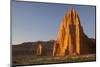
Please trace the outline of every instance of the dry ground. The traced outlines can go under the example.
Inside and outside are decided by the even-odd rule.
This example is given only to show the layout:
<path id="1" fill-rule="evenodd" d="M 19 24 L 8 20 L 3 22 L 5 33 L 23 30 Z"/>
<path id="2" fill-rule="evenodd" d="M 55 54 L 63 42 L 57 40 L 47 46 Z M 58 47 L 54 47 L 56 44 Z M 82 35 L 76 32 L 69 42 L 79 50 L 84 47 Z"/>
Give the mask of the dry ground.
<path id="1" fill-rule="evenodd" d="M 88 61 L 86 62 L 91 61 L 96 61 L 96 55 L 94 54 L 87 54 L 89 55 L 85 55 L 71 56 L 58 57 L 46 56 L 34 56 L 30 55 L 29 57 L 29 55 L 25 56 L 15 56 L 13 59 L 12 57 L 13 62 L 12 60 L 13 64 L 14 65 L 33 65 L 42 64 L 46 64 L 59 63 L 70 63 L 77 62 L 81 62 Z"/>

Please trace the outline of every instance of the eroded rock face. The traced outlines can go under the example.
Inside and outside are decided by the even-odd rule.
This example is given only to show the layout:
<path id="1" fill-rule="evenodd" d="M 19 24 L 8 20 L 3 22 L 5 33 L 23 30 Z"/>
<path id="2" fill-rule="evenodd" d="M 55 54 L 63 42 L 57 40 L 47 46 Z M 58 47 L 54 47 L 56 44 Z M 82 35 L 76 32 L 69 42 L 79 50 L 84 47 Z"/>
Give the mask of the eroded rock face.
<path id="1" fill-rule="evenodd" d="M 53 52 L 53 56 L 63 56 L 68 54 L 73 55 L 74 53 L 74 55 L 78 54 L 87 53 L 85 52 L 89 53 L 89 47 L 87 46 L 89 41 L 87 36 L 84 34 L 82 27 L 80 23 L 80 19 L 78 15 L 74 9 L 75 8 L 71 8 L 65 15 L 66 16 L 64 16 L 59 28 L 56 42 L 54 43 Z M 88 41 L 86 41 L 87 39 Z"/>

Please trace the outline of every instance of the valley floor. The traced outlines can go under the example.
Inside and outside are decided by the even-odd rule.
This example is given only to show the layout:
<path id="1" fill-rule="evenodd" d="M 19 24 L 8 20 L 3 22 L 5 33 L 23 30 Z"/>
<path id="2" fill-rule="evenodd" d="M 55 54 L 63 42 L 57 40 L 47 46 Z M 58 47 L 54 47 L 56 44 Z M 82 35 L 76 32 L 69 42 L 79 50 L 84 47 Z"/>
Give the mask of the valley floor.
<path id="1" fill-rule="evenodd" d="M 48 56 L 34 56 L 30 55 L 24 56 L 16 56 L 11 59 L 13 60 L 12 63 L 14 65 L 19 65 L 17 66 L 22 65 L 32 65 L 45 64 L 52 64 L 56 63 L 54 64 L 59 63 L 69 63 L 78 62 L 82 62 L 86 61 L 84 62 L 92 61 L 96 61 L 96 55 L 94 54 L 87 54 L 89 55 L 85 55 L 71 56 L 58 57 Z"/>

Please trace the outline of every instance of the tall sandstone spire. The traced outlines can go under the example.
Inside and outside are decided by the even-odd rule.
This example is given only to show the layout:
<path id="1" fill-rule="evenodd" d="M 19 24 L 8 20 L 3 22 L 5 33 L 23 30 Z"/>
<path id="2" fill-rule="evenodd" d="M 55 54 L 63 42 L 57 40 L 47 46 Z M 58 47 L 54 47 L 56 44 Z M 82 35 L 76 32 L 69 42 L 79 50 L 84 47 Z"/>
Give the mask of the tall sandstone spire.
<path id="1" fill-rule="evenodd" d="M 64 16 L 59 28 L 58 32 L 57 39 L 54 44 L 53 51 L 53 56 L 64 56 L 68 54 L 72 55 L 75 54 L 80 54 L 89 53 L 89 48 L 91 47 L 87 46 L 87 45 L 91 44 L 88 42 L 90 41 L 86 35 L 84 33 L 82 27 L 80 23 L 80 19 L 78 15 L 74 9 L 75 8 L 71 8 L 65 15 L 66 16 Z"/>

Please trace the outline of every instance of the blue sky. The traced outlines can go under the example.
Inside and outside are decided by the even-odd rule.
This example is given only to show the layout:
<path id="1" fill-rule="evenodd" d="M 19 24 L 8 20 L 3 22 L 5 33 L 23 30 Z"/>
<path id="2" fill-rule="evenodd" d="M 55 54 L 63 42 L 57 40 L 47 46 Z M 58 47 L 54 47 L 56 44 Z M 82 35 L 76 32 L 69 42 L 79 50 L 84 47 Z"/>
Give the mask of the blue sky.
<path id="1" fill-rule="evenodd" d="M 63 18 L 65 13 L 72 7 L 75 9 L 78 14 L 80 18 L 81 24 L 83 28 L 86 35 L 91 38 L 95 38 L 95 22 L 96 24 L 95 19 L 95 7 L 93 6 L 81 6 L 77 5 L 59 4 L 40 3 L 32 2 L 33 3 L 29 2 L 17 2 L 13 1 L 12 4 L 12 44 L 17 44 L 25 42 L 32 42 L 40 40 L 53 40 L 57 38 L 57 32 L 60 24 Z"/>

